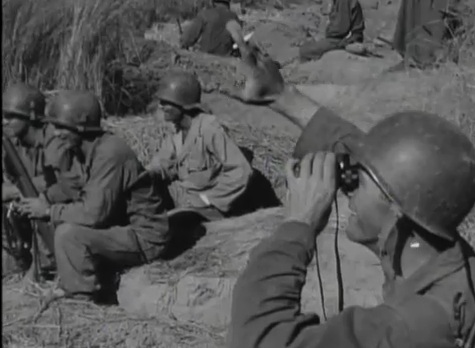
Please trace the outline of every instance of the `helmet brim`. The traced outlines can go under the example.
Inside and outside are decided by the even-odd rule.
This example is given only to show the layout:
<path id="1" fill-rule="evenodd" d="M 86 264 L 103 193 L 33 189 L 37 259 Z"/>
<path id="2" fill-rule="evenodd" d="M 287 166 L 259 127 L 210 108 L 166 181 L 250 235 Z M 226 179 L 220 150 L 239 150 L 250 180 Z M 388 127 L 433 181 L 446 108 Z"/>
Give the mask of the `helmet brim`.
<path id="1" fill-rule="evenodd" d="M 351 149 L 350 153 L 354 161 L 358 162 L 366 173 L 367 173 L 387 198 L 395 204 L 402 214 L 429 232 L 437 236 L 450 241 L 454 240 L 455 236 L 451 237 L 454 234 L 446 230 L 429 224 L 411 211 L 407 211 L 401 201 L 391 188 L 390 186 L 384 179 L 377 169 L 372 163 L 371 159 L 367 155 L 367 151 L 365 151 L 365 139 L 363 138 L 358 144 Z"/>
<path id="2" fill-rule="evenodd" d="M 105 130 L 101 127 L 87 127 L 73 124 L 61 121 L 55 118 L 48 117 L 44 119 L 44 122 L 52 124 L 61 128 L 69 129 L 70 130 L 77 131 L 80 133 L 104 132 Z"/>

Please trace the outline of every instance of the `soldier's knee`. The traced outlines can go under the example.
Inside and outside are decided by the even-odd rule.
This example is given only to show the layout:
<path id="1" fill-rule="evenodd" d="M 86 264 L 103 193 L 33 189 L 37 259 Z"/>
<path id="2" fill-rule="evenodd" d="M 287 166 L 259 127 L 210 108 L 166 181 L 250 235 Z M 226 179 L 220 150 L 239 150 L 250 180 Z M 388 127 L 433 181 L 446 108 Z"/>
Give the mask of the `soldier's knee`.
<path id="1" fill-rule="evenodd" d="M 75 233 L 77 229 L 75 225 L 67 223 L 63 223 L 56 228 L 55 233 L 55 246 L 63 246 L 66 244 L 71 242 L 75 237 Z"/>

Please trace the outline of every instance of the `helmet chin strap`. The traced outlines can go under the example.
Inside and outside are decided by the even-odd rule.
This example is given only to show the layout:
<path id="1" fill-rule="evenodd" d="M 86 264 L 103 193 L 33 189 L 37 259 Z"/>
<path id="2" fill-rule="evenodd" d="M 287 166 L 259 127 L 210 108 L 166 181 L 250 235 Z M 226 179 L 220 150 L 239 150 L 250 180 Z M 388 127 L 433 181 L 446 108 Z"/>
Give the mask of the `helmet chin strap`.
<path id="1" fill-rule="evenodd" d="M 393 261 L 396 243 L 393 244 L 391 243 L 393 234 L 398 233 L 397 226 L 403 215 L 399 209 L 395 204 L 391 204 L 391 213 L 389 217 L 385 222 L 380 232 L 377 244 L 378 248 L 379 255 L 385 276 L 387 280 L 393 279 L 395 275 L 395 271 L 393 265 Z"/>

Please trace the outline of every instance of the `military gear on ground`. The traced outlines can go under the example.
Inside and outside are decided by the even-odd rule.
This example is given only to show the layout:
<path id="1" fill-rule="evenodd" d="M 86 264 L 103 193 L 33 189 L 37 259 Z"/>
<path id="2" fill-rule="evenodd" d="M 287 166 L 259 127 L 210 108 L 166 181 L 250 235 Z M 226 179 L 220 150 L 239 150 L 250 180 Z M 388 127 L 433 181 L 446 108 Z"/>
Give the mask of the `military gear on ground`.
<path id="1" fill-rule="evenodd" d="M 357 156 L 381 188 L 400 208 L 402 213 L 430 232 L 447 239 L 453 239 L 458 226 L 474 206 L 475 202 L 475 148 L 469 139 L 454 125 L 438 116 L 423 112 L 402 112 L 389 117 L 380 122 L 369 131 Z"/>
<path id="2" fill-rule="evenodd" d="M 2 109 L 3 113 L 11 114 L 9 116 L 18 116 L 22 118 L 26 118 L 32 121 L 41 121 L 44 117 L 44 112 L 46 103 L 45 96 L 37 89 L 31 86 L 21 83 L 10 85 L 3 94 L 2 101 Z"/>
<path id="3" fill-rule="evenodd" d="M 71 129 L 80 133 L 98 132 L 102 132 L 101 123 L 102 113 L 100 104 L 98 99 L 93 93 L 85 91 L 61 91 L 53 97 L 48 107 L 48 116 L 47 121 L 57 126 Z"/>
<path id="4" fill-rule="evenodd" d="M 163 102 L 167 102 L 181 107 L 185 109 L 202 108 L 201 103 L 201 87 L 200 83 L 195 75 L 187 72 L 175 72 L 167 75 L 162 78 L 159 83 L 159 87 L 156 95 L 159 100 Z"/>

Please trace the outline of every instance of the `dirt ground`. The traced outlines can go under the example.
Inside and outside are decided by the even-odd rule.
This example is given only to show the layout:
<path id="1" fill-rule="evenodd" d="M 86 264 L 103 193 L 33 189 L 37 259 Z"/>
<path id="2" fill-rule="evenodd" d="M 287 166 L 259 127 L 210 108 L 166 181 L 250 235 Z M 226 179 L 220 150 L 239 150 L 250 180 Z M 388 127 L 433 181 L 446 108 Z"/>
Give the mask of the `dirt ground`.
<path id="1" fill-rule="evenodd" d="M 229 318 L 229 298 L 235 280 L 246 261 L 250 250 L 260 239 L 271 233 L 281 219 L 282 211 L 277 208 L 238 219 L 215 224 L 209 227 L 211 233 L 198 243 L 197 247 L 176 260 L 165 264 L 159 263 L 129 271 L 123 278 L 119 296 L 123 307 L 103 307 L 72 301 L 58 301 L 46 306 L 33 286 L 14 277 L 2 278 L 2 345 L 6 347 L 224 347 L 227 322 Z M 292 63 L 298 46 L 307 36 L 320 36 L 326 23 L 325 10 L 328 4 L 321 1 L 312 1 L 285 9 L 249 10 L 243 17 L 246 32 L 255 31 L 255 37 L 273 58 L 287 65 L 282 69 L 286 79 L 297 84 L 299 89 L 322 104 L 333 109 L 365 130 L 383 117 L 402 108 L 434 111 L 446 116 L 466 130 L 475 109 L 475 72 L 449 65 L 437 71 L 401 73 L 382 76 L 381 71 L 398 62 L 399 57 L 385 46 L 374 46 L 381 58 L 356 56 L 341 51 L 328 53 L 320 61 L 303 64 Z M 146 60 L 129 71 L 138 95 L 143 92 L 143 83 L 150 88 L 164 72 L 172 68 L 196 69 L 207 91 L 204 101 L 230 130 L 239 145 L 250 147 L 256 155 L 255 166 L 268 176 L 282 198 L 282 168 L 299 134 L 299 129 L 282 117 L 266 108 L 246 106 L 219 93 L 219 88 L 233 86 L 236 60 L 223 61 L 184 54 L 178 59 L 175 48 L 178 35 L 175 24 L 164 24 L 147 33 L 147 37 L 166 42 L 152 44 Z M 381 281 L 377 263 L 368 251 L 349 242 L 344 233 L 340 234 L 346 289 L 347 304 L 373 305 L 379 301 L 378 289 Z M 145 163 L 159 146 L 157 128 L 149 117 L 111 118 L 106 122 L 112 129 L 124 135 Z M 383 0 L 362 0 L 367 22 L 367 39 L 370 43 L 379 35 L 390 38 L 393 30 L 399 1 Z M 333 242 L 334 230 L 329 228 L 320 245 L 328 312 L 335 313 L 335 279 Z M 303 309 L 321 312 L 316 274 L 312 266 L 303 296 Z M 467 225 L 466 234 L 475 234 L 474 225 Z M 345 205 L 343 201 L 340 219 L 345 220 Z"/>

